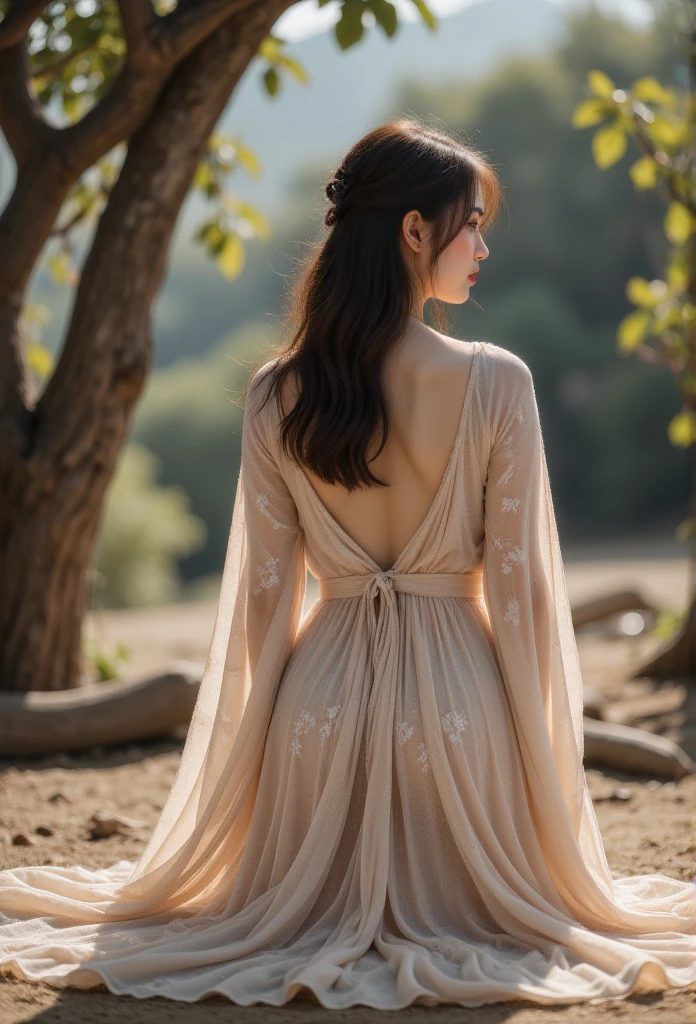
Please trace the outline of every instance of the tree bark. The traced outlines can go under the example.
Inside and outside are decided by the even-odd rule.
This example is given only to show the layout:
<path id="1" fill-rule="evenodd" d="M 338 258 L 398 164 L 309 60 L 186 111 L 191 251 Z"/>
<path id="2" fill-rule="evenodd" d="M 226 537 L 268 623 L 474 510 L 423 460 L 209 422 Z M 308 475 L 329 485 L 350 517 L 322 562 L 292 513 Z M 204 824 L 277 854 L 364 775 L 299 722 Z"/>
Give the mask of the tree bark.
<path id="1" fill-rule="evenodd" d="M 13 289 L 0 299 L 0 368 L 11 371 L 0 402 L 0 489 L 3 493 L 0 533 L 0 689 L 18 691 L 67 689 L 81 685 L 82 621 L 87 602 L 90 563 L 101 519 L 103 500 L 152 360 L 151 304 L 161 282 L 173 228 L 210 135 L 241 75 L 279 16 L 293 0 L 275 0 L 236 13 L 176 66 L 140 127 L 130 138 L 127 155 L 85 261 L 61 358 L 45 390 L 34 406 L 23 372 L 19 317 L 26 280 L 15 280 Z M 18 183 L 11 234 L 36 240 L 59 209 L 55 192 L 50 206 L 46 198 L 37 230 L 24 179 Z M 75 172 L 66 170 L 66 182 Z"/>

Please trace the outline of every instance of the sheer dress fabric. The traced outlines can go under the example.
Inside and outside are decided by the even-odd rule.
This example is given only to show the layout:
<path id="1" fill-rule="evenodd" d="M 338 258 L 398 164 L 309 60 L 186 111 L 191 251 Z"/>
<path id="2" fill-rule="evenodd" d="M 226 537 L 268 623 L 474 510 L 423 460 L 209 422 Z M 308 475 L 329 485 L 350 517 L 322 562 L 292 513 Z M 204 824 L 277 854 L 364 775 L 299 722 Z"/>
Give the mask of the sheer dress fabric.
<path id="1" fill-rule="evenodd" d="M 494 343 L 472 342 L 473 364 L 450 461 L 428 514 L 387 573 L 332 518 L 302 470 L 281 452 L 275 400 L 260 409 L 268 363 L 257 372 L 244 409 L 241 464 L 217 616 L 204 676 L 176 778 L 147 846 L 137 863 L 121 860 L 106 869 L 42 865 L 0 871 L 0 971 L 15 977 L 82 989 L 104 983 L 112 992 L 193 1002 L 217 992 L 240 1004 L 282 1004 L 307 988 L 329 1009 L 364 1004 L 382 1010 L 450 1002 L 468 1006 L 518 999 L 560 1004 L 696 985 L 696 885 L 658 874 L 612 877 L 583 772 L 582 687 L 532 375 L 522 359 Z M 320 582 L 320 598 L 302 619 L 307 567 Z"/>

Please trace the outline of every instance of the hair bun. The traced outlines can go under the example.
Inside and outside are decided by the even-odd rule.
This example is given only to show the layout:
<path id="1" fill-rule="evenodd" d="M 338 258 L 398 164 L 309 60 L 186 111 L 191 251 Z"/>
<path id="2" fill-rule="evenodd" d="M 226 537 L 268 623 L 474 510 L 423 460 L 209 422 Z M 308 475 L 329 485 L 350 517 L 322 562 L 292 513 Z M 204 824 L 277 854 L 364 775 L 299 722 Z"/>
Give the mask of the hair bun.
<path id="1" fill-rule="evenodd" d="M 335 223 L 341 211 L 345 206 L 348 192 L 352 183 L 354 173 L 351 169 L 341 166 L 335 173 L 333 178 L 327 184 L 325 190 L 326 197 L 334 204 L 327 212 L 325 219 L 325 223 L 328 227 Z"/>

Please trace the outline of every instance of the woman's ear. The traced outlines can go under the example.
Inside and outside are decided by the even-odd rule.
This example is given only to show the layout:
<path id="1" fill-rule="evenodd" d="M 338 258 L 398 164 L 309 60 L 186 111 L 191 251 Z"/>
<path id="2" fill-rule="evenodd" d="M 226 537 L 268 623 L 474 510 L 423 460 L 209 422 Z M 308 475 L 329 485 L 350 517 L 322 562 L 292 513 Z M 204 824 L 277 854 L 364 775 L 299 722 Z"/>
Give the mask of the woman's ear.
<path id="1" fill-rule="evenodd" d="M 414 252 L 420 252 L 422 248 L 422 226 L 423 222 L 420 213 L 416 210 L 412 210 L 405 214 L 402 220 L 402 234 L 405 241 Z"/>

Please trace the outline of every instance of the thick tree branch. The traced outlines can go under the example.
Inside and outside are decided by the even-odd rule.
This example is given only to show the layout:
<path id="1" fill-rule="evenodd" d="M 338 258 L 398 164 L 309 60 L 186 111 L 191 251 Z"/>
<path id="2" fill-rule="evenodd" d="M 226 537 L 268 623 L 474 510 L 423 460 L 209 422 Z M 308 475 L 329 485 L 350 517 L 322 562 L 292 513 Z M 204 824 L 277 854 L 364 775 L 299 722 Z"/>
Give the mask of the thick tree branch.
<path id="1" fill-rule="evenodd" d="M 117 0 L 128 52 L 131 57 L 138 52 L 140 48 L 148 45 L 148 37 L 157 22 L 158 18 L 152 6 L 151 0 Z"/>
<path id="2" fill-rule="evenodd" d="M 13 0 L 7 15 L 0 24 L 0 51 L 13 47 L 22 42 L 34 21 L 39 17 L 48 4 L 48 0 Z"/>
<path id="3" fill-rule="evenodd" d="M 199 44 L 233 17 L 259 6 L 258 0 L 181 0 L 174 12 L 161 20 L 161 29 L 158 42 L 163 58 L 169 63 L 179 61 L 193 51 Z M 284 3 L 283 10 L 293 4 Z"/>
<path id="4" fill-rule="evenodd" d="M 176 62 L 174 50 L 165 61 L 156 41 L 167 19 L 157 19 L 150 25 L 148 45 L 126 60 L 123 70 L 106 98 L 77 124 L 60 130 L 41 122 L 32 126 L 31 145 L 21 138 L 34 113 L 26 106 L 8 118 L 24 161 L 14 192 L 0 218 L 0 307 L 10 311 L 21 308 L 28 280 L 52 231 L 65 198 L 80 175 L 122 140 L 140 140 L 132 156 L 130 145 L 126 175 L 120 188 L 119 214 L 114 218 L 104 211 L 76 298 L 76 316 L 68 335 L 65 352 L 48 387 L 45 402 L 58 420 L 62 401 L 70 403 L 60 382 L 89 365 L 101 361 L 97 340 L 105 330 L 111 344 L 115 342 L 101 318 L 114 284 L 110 280 L 115 263 L 133 271 L 138 265 L 128 253 L 150 253 L 140 271 L 145 288 L 152 272 L 165 258 L 170 233 L 157 247 L 158 234 L 148 238 L 152 225 L 168 218 L 164 211 L 156 215 L 165 189 L 179 177 L 171 173 L 172 155 L 181 146 L 182 202 L 215 121 L 199 141 L 199 136 L 209 123 L 207 102 L 224 102 L 277 18 L 295 0 L 271 0 L 245 9 L 249 0 L 231 0 L 227 7 L 240 6 L 240 12 L 210 36 L 172 71 L 169 62 Z M 14 432 L 31 443 L 31 428 L 25 415 L 26 367 L 22 373 L 21 348 L 9 352 L 0 379 L 0 408 L 15 421 L 12 429 L 0 419 L 0 445 Z M 150 302 L 160 280 L 157 276 L 146 299 L 139 299 L 140 321 L 136 333 L 142 344 Z M 129 209 L 131 217 L 144 224 L 145 237 L 124 236 L 121 249 L 117 246 Z M 77 311 L 90 294 L 95 297 L 94 322 L 88 327 Z M 108 272 L 97 280 L 89 274 L 90 261 L 98 256 L 108 261 Z M 117 316 L 121 321 L 133 298 L 130 294 L 116 301 Z M 138 207 L 136 194 L 143 186 L 156 192 Z M 2 69 L 17 55 L 11 50 L 0 54 L 0 80 Z M 209 16 L 219 17 L 220 5 L 202 3 Z M 149 147 L 157 151 L 159 163 L 146 166 Z M 211 69 L 206 70 L 201 54 L 210 54 Z M 78 365 L 72 364 L 70 352 L 79 351 Z M 131 178 L 138 152 L 142 162 Z M 103 396 L 104 387 L 95 387 L 94 396 Z M 186 113 L 193 105 L 197 111 L 193 119 Z M 132 208 L 127 202 L 127 192 L 134 194 Z M 17 95 L 16 74 L 10 92 Z M 172 213 L 172 227 L 179 208 Z M 137 19 L 129 22 L 132 31 Z M 126 331 L 115 334 L 123 339 Z"/>
<path id="5" fill-rule="evenodd" d="M 54 133 L 54 129 L 45 122 L 41 113 L 39 104 L 30 93 L 28 88 L 29 74 L 25 43 L 22 39 L 17 44 L 0 52 L 0 125 L 20 170 L 31 155 L 46 145 Z"/>
<path id="6" fill-rule="evenodd" d="M 71 467 L 113 440 L 114 424 L 120 421 L 124 403 L 133 405 L 144 382 L 151 355 L 150 309 L 164 272 L 170 239 L 176 220 L 210 136 L 234 88 L 278 17 L 295 0 L 272 0 L 232 17 L 181 63 L 163 89 L 154 110 L 131 139 L 125 161 L 100 221 L 76 294 L 74 309 L 62 356 L 38 404 L 34 453 L 37 467 L 43 458 Z"/>
<path id="7" fill-rule="evenodd" d="M 160 17 L 152 12 L 150 17 L 143 9 L 144 0 L 121 0 L 120 7 L 124 19 L 124 29 L 135 42 L 129 49 L 123 68 L 109 93 L 77 123 L 61 130 L 54 141 L 65 164 L 81 173 L 118 143 L 129 139 L 145 120 L 167 79 L 182 61 L 231 18 L 261 6 L 261 13 L 276 5 L 259 5 L 258 0 L 200 0 L 181 3 L 171 15 Z M 285 0 L 284 9 L 292 5 L 290 0 Z"/>

